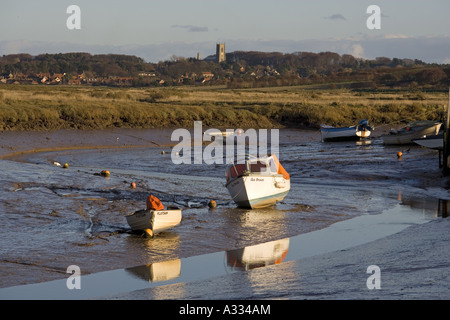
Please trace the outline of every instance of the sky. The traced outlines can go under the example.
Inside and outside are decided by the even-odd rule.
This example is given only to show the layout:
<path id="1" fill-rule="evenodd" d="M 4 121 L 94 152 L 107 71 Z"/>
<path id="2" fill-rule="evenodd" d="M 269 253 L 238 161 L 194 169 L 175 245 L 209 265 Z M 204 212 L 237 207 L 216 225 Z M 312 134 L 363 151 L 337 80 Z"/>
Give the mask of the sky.
<path id="1" fill-rule="evenodd" d="M 129 0 L 125 1 L 107 0 L 16 0 L 0 2 L 0 54 L 27 53 L 33 54 L 75 52 L 132 54 L 141 57 L 148 62 L 156 62 L 169 59 L 173 56 L 194 57 L 199 53 L 202 58 L 215 53 L 215 45 L 219 42 L 225 43 L 227 52 L 240 51 L 258 51 L 291 53 L 300 51 L 317 52 L 330 51 L 368 59 L 379 57 L 420 59 L 426 62 L 450 63 L 450 0 L 444 0 L 314 0 L 158 0 Z M 366 22 L 372 18 L 373 12 L 366 11 L 371 4 L 380 7 L 380 29 L 369 29 Z M 80 10 L 79 15 L 67 10 L 70 5 L 77 5 Z M 80 29 L 68 28 L 68 23 L 79 22 Z"/>

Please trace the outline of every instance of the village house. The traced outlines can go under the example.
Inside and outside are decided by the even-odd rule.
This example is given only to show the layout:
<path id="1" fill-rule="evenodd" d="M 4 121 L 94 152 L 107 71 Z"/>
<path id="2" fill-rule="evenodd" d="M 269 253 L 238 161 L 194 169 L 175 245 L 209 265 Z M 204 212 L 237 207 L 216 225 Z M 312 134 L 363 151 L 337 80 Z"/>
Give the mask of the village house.
<path id="1" fill-rule="evenodd" d="M 140 77 L 156 77 L 156 74 L 153 72 L 141 72 L 137 75 Z"/>
<path id="2" fill-rule="evenodd" d="M 204 83 L 209 81 L 213 79 L 214 78 L 214 74 L 210 72 L 202 72 L 202 76 L 201 83 Z"/>

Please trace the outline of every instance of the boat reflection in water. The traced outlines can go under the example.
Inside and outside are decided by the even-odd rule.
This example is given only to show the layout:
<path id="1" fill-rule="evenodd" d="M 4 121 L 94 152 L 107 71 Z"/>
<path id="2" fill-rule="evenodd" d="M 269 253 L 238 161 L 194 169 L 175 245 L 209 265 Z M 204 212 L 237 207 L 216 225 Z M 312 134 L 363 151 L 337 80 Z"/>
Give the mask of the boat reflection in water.
<path id="1" fill-rule="evenodd" d="M 285 265 L 279 278 L 276 272 L 270 272 L 270 278 L 266 272 L 252 272 L 255 268 L 271 266 L 330 252 L 335 252 L 374 241 L 399 232 L 412 225 L 425 223 L 439 217 L 448 217 L 449 201 L 435 198 L 419 198 L 413 194 L 404 195 L 400 192 L 396 195 L 398 201 L 396 205 L 378 214 L 367 214 L 335 223 L 326 228 L 300 234 L 296 236 L 245 247 L 240 249 L 205 254 L 197 256 L 154 263 L 125 269 L 111 270 L 83 276 L 83 290 L 67 290 L 67 279 L 7 288 L 0 288 L 0 299 L 89 299 L 103 297 L 139 297 L 139 294 L 148 294 L 139 291 L 168 284 L 182 284 L 195 281 L 218 278 L 228 274 L 244 272 L 245 276 L 228 278 L 224 281 L 238 281 L 241 288 L 251 297 L 258 293 L 265 294 L 265 291 L 277 284 L 277 294 L 282 290 L 289 291 L 289 281 L 285 290 L 280 287 L 287 272 L 293 271 L 291 278 L 299 277 L 295 270 L 290 268 L 291 264 Z M 183 284 L 168 291 L 162 290 L 154 292 L 156 298 L 182 298 L 189 294 Z M 169 247 L 177 242 L 178 238 L 158 237 L 147 241 L 149 246 L 161 245 L 165 243 Z M 252 210 L 250 216 L 245 215 L 246 223 L 253 224 L 263 216 Z"/>
<path id="2" fill-rule="evenodd" d="M 193 257 L 183 262 L 183 272 L 181 272 L 181 260 L 177 259 L 124 269 L 136 278 L 144 280 L 149 283 L 165 282 L 174 283 L 219 276 L 231 272 L 247 271 L 258 268 L 279 264 L 287 261 L 325 252 L 342 249 L 340 248 L 328 249 L 330 242 L 325 240 L 324 244 L 317 243 L 318 247 L 310 252 L 309 246 L 304 243 L 312 243 L 308 237 L 314 236 L 315 232 L 303 235 L 267 242 L 232 250 Z M 424 221 L 438 217 L 448 217 L 449 201 L 440 199 L 417 199 L 413 197 L 404 197 L 400 191 L 398 197 L 399 203 L 397 207 L 386 216 L 380 215 L 369 215 L 360 219 L 374 218 L 375 223 L 386 224 L 386 219 L 392 218 L 393 222 L 397 221 L 394 213 L 400 209 L 399 214 L 403 216 L 402 208 L 416 209 L 410 212 L 416 212 L 425 219 L 418 219 Z M 411 214 L 408 219 L 414 220 L 417 215 Z M 224 257 L 226 261 L 225 271 L 222 267 Z M 341 236 L 339 227 L 335 236 Z M 355 230 L 358 224 L 355 217 Z M 287 257 L 290 248 L 291 255 Z"/>
<path id="3" fill-rule="evenodd" d="M 149 282 L 162 282 L 171 280 L 179 277 L 181 273 L 181 259 L 175 259 L 169 261 L 159 262 L 147 265 L 134 267 L 125 269 L 126 271 L 139 278 Z"/>
<path id="4" fill-rule="evenodd" d="M 432 199 L 426 198 L 406 197 L 402 196 L 402 192 L 399 190 L 398 194 L 397 199 L 403 205 L 408 206 L 414 209 L 422 210 L 423 213 L 431 216 L 435 218 L 440 217 L 445 218 L 449 216 L 450 208 L 450 200 L 437 198 Z"/>
<path id="5" fill-rule="evenodd" d="M 288 252 L 289 246 L 289 237 L 284 239 L 278 240 L 260 244 L 246 247 L 240 249 L 232 250 L 226 252 L 227 262 L 232 269 L 248 270 L 252 269 L 280 263 L 284 260 Z"/>
<path id="6" fill-rule="evenodd" d="M 233 250 L 225 251 L 228 266 L 231 267 L 232 271 L 247 270 L 282 263 L 288 253 L 290 238 L 283 239 L 255 245 Z M 138 278 L 150 283 L 157 282 L 166 282 L 180 277 L 181 273 L 181 259 L 175 259 L 168 261 L 158 262 L 146 265 L 138 266 L 125 269 L 126 272 Z"/>

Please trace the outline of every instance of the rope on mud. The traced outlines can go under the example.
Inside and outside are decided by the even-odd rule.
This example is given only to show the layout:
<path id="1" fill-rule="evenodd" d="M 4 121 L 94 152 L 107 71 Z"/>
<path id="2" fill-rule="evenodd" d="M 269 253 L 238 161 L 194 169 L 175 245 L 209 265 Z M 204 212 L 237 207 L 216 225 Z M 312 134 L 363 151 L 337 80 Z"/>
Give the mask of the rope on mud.
<path id="1" fill-rule="evenodd" d="M 149 142 L 156 145 L 160 147 L 162 147 L 161 145 L 156 142 L 155 142 L 151 140 L 146 139 L 132 135 L 121 133 L 119 134 L 125 136 L 126 136 L 141 140 L 148 142 Z"/>
<path id="2" fill-rule="evenodd" d="M 96 238 L 101 239 L 108 242 L 110 241 L 105 237 L 110 237 L 119 234 L 127 233 L 130 231 L 127 229 L 122 229 L 124 228 L 111 232 L 109 231 L 100 231 L 97 233 L 108 233 L 107 235 L 103 236 L 98 235 L 98 234 L 90 236 L 90 238 Z"/>

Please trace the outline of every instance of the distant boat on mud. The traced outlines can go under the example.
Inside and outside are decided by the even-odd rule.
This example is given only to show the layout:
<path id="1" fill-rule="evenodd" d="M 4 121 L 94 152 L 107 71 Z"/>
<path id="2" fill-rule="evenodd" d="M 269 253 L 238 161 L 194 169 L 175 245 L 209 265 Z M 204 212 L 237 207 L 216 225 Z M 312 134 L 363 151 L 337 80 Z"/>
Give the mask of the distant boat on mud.
<path id="1" fill-rule="evenodd" d="M 226 186 L 234 202 L 240 207 L 253 209 L 265 207 L 273 205 L 278 201 L 282 201 L 288 193 L 290 189 L 290 177 L 279 162 L 276 156 L 274 154 L 257 158 L 247 158 L 243 163 L 229 165 L 226 170 L 227 180 Z"/>
<path id="2" fill-rule="evenodd" d="M 413 122 L 402 128 L 398 130 L 391 130 L 388 134 L 380 136 L 385 145 L 394 145 L 411 144 L 414 140 L 432 136 L 436 136 L 439 132 L 442 123 L 435 121 L 417 121 Z"/>
<path id="3" fill-rule="evenodd" d="M 364 138 L 368 138 L 373 130 L 373 128 L 368 125 L 368 122 L 365 118 L 358 123 L 358 125 L 345 127 L 335 127 L 322 124 L 321 127 L 321 131 L 322 141 L 327 142 L 332 141 L 355 140 Z"/>

